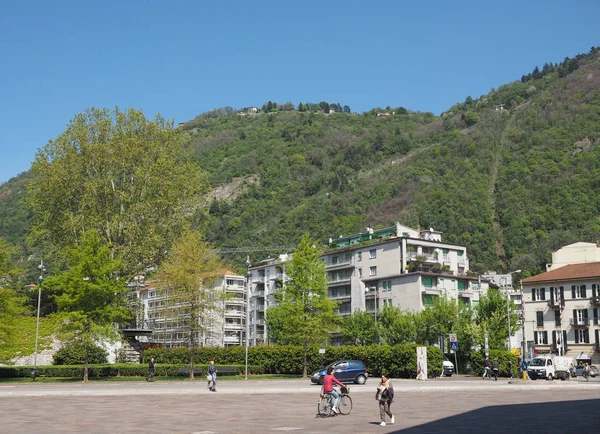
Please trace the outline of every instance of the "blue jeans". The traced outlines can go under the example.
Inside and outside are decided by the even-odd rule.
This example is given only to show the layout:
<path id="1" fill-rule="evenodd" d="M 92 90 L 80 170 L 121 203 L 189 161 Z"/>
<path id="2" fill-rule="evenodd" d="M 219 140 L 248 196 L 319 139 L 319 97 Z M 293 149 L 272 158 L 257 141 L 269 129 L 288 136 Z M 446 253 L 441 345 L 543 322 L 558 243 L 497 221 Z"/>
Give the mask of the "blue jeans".
<path id="1" fill-rule="evenodd" d="M 329 394 L 334 398 L 333 407 L 334 408 L 338 408 L 339 400 L 340 400 L 340 396 L 335 389 L 330 392 L 326 392 Z"/>

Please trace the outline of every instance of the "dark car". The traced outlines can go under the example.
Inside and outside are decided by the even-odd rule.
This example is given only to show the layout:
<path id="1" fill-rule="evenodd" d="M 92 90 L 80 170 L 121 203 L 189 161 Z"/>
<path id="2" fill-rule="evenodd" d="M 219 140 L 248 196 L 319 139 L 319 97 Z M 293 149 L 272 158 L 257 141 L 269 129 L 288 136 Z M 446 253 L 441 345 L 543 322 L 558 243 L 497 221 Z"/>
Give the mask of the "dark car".
<path id="1" fill-rule="evenodd" d="M 310 379 L 312 383 L 319 384 L 323 384 L 325 373 L 326 375 L 328 368 L 334 366 L 334 374 L 337 379 L 342 382 L 353 382 L 359 384 L 364 384 L 368 378 L 367 370 L 363 362 L 358 360 L 341 360 L 332 363 L 321 369 L 313 373 Z"/>

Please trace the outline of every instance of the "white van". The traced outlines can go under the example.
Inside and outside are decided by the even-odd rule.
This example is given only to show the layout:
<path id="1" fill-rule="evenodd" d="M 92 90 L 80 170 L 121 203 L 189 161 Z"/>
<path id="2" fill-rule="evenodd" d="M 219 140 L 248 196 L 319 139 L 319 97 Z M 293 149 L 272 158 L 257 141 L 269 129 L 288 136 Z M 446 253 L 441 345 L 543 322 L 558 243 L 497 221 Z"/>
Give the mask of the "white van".
<path id="1" fill-rule="evenodd" d="M 556 376 L 554 358 L 554 356 L 548 355 L 538 356 L 532 359 L 528 365 L 527 374 L 532 380 L 536 380 L 540 378 L 546 379 L 552 381 Z"/>
<path id="2" fill-rule="evenodd" d="M 556 378 L 559 378 L 564 381 L 570 378 L 570 368 L 574 363 L 573 358 L 569 357 L 564 357 L 554 356 L 554 366 L 555 374 Z"/>

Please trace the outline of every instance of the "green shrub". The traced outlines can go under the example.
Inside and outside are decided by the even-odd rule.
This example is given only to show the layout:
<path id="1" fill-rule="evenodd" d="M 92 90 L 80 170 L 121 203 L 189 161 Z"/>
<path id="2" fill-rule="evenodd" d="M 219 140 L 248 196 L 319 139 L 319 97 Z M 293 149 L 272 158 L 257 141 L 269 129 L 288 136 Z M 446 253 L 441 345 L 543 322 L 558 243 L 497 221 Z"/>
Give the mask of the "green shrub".
<path id="1" fill-rule="evenodd" d="M 508 373 L 508 362 L 511 361 L 512 376 L 516 378 L 519 367 L 518 357 L 511 353 L 503 350 L 490 350 L 489 355 L 490 367 L 493 360 L 498 360 L 500 372 L 500 376 L 506 376 Z M 481 352 L 473 352 L 471 359 L 471 374 L 483 376 L 485 355 Z"/>
<path id="2" fill-rule="evenodd" d="M 69 343 L 60 348 L 53 356 L 53 365 L 73 365 L 84 364 L 85 360 L 85 349 L 83 344 L 77 342 L 75 343 Z M 88 348 L 88 364 L 102 364 L 107 363 L 107 353 L 103 348 L 94 345 Z"/>
<path id="3" fill-rule="evenodd" d="M 327 346 L 324 354 L 319 354 L 319 347 L 314 346 L 309 348 L 307 356 L 308 364 L 308 374 L 337 360 L 344 359 L 355 359 L 363 361 L 371 375 L 379 375 L 384 372 L 393 377 L 400 378 L 414 378 L 416 374 L 416 344 L 404 344 L 395 346 L 383 345 L 361 346 Z M 249 348 L 248 355 L 248 364 L 260 366 L 265 373 L 301 375 L 303 371 L 303 348 L 299 346 L 258 346 Z M 241 347 L 202 347 L 194 350 L 194 362 L 199 365 L 206 364 L 213 359 L 216 365 L 243 365 L 245 358 L 245 349 Z M 152 348 L 144 351 L 144 358 L 146 362 L 153 356 L 157 364 L 165 363 L 172 364 L 185 364 L 189 360 L 189 348 Z M 441 351 L 434 347 L 428 347 L 428 368 L 430 372 L 441 372 L 443 357 Z"/>

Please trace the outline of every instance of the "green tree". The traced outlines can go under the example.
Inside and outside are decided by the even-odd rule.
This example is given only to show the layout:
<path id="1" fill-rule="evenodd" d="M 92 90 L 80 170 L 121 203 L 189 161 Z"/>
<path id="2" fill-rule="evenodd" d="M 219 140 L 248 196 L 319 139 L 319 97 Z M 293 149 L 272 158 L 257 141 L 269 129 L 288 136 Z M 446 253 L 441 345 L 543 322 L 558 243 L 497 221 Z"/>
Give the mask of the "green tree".
<path id="1" fill-rule="evenodd" d="M 488 333 L 488 344 L 490 349 L 505 349 L 508 338 L 508 324 L 510 320 L 510 327 L 512 331 L 517 330 L 518 316 L 515 312 L 514 304 L 511 300 L 507 300 L 506 296 L 501 291 L 494 289 L 489 289 L 486 296 L 482 297 L 476 309 L 476 315 L 475 320 L 479 328 L 478 344 L 484 345 L 484 334 Z"/>
<path id="2" fill-rule="evenodd" d="M 342 338 L 345 344 L 356 345 L 371 345 L 377 343 L 378 339 L 378 332 L 374 317 L 374 316 L 364 311 L 359 310 L 354 312 L 344 320 L 341 326 L 341 330 Z"/>
<path id="3" fill-rule="evenodd" d="M 303 345 L 303 377 L 307 378 L 307 354 L 309 345 L 326 342 L 330 332 L 336 330 L 341 318 L 335 313 L 338 303 L 327 298 L 327 284 L 324 263 L 319 259 L 320 253 L 313 243 L 308 234 L 304 234 L 287 268 L 286 272 L 288 279 L 281 290 L 275 294 L 278 305 L 267 310 L 267 322 L 270 332 L 270 337 L 278 337 L 288 343 L 299 345 Z M 272 341 L 277 344 L 281 342 Z"/>
<path id="4" fill-rule="evenodd" d="M 193 365 L 193 352 L 197 345 L 196 337 L 204 335 L 209 324 L 210 313 L 221 311 L 223 303 L 223 294 L 221 290 L 214 287 L 216 280 L 223 276 L 227 268 L 222 259 L 216 252 L 214 248 L 203 240 L 201 234 L 195 231 L 186 231 L 173 246 L 169 256 L 161 266 L 158 275 L 157 289 L 168 302 L 163 314 L 179 324 L 180 329 L 188 335 L 190 351 L 189 364 L 189 378 L 194 380 Z"/>
<path id="5" fill-rule="evenodd" d="M 33 239 L 51 245 L 55 251 L 79 243 L 84 232 L 94 229 L 114 254 L 118 252 L 128 271 L 159 262 L 170 245 L 186 225 L 207 186 L 206 178 L 198 166 L 190 160 L 190 152 L 185 133 L 180 129 L 173 128 L 173 123 L 159 116 L 153 121 L 148 120 L 141 111 L 130 109 L 126 111 L 91 108 L 75 116 L 62 134 L 39 149 L 32 165 L 33 178 L 28 187 L 28 204 L 34 216 Z"/>
<path id="6" fill-rule="evenodd" d="M 68 342 L 84 346 L 84 382 L 88 382 L 88 361 L 91 348 L 104 340 L 113 340 L 119 337 L 117 325 L 126 322 L 130 317 L 126 296 L 128 291 L 124 279 L 119 278 L 120 260 L 114 259 L 108 246 L 103 243 L 99 235 L 94 231 L 83 233 L 81 242 L 72 248 L 68 249 L 67 270 L 46 279 L 43 286 L 58 290 L 57 300 L 58 314 L 61 321 L 59 333 Z"/>
<path id="7" fill-rule="evenodd" d="M 406 311 L 401 311 L 399 308 L 391 306 L 384 306 L 378 320 L 378 331 L 380 332 L 382 343 L 393 345 L 404 343 L 418 343 L 419 339 L 417 333 L 417 327 L 420 314 Z"/>
<path id="8" fill-rule="evenodd" d="M 15 318 L 24 313 L 24 298 L 17 295 L 14 288 L 14 279 L 15 273 L 10 264 L 9 260 L 12 249 L 0 237 L 0 346 L 11 338 L 13 334 L 15 323 Z"/>

